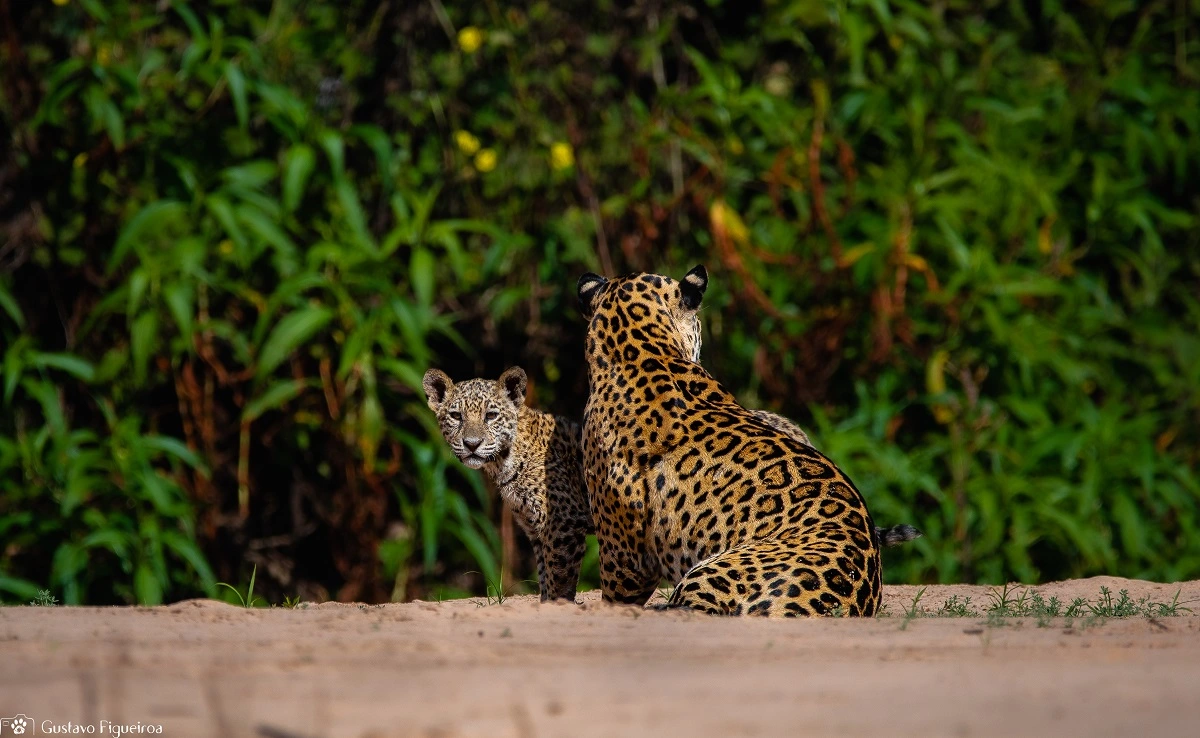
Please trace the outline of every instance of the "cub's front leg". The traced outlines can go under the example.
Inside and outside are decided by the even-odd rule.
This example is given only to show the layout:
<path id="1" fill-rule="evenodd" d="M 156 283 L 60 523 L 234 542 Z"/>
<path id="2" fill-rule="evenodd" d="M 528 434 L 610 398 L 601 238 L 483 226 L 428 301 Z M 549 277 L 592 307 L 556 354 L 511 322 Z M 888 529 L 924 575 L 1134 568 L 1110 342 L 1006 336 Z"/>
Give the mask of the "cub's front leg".
<path id="1" fill-rule="evenodd" d="M 576 593 L 580 567 L 586 546 L 586 526 L 582 524 L 576 525 L 568 521 L 554 521 L 552 516 L 551 523 L 545 532 L 541 545 L 545 574 L 544 578 L 539 574 L 542 600 L 566 599 L 574 601 Z"/>
<path id="2" fill-rule="evenodd" d="M 544 602 L 550 600 L 550 587 L 545 557 L 545 552 L 543 544 L 539 538 L 531 537 L 531 542 L 535 558 L 540 596 L 540 600 Z"/>

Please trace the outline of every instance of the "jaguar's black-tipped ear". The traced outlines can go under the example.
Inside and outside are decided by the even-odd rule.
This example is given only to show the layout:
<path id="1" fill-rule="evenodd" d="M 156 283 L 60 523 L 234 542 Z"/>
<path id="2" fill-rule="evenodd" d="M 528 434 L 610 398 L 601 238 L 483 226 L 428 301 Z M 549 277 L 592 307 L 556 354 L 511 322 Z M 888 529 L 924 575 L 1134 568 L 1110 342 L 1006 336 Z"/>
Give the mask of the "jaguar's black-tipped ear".
<path id="1" fill-rule="evenodd" d="M 500 376 L 498 382 L 504 392 L 506 397 L 518 407 L 524 405 L 527 391 L 527 375 L 521 367 L 511 367 Z"/>
<path id="2" fill-rule="evenodd" d="M 427 399 L 428 405 L 436 414 L 449 391 L 453 386 L 452 380 L 442 371 L 432 367 L 425 374 L 423 380 L 423 386 Z"/>
<path id="3" fill-rule="evenodd" d="M 680 283 L 680 287 L 683 305 L 689 310 L 694 310 L 699 307 L 703 295 L 706 290 L 708 283 L 707 271 L 703 265 L 698 265 L 689 271 Z"/>
<path id="4" fill-rule="evenodd" d="M 577 284 L 577 291 L 581 308 L 585 316 L 590 316 L 593 311 L 593 303 L 600 290 L 607 281 L 605 277 L 589 272 L 580 277 Z"/>

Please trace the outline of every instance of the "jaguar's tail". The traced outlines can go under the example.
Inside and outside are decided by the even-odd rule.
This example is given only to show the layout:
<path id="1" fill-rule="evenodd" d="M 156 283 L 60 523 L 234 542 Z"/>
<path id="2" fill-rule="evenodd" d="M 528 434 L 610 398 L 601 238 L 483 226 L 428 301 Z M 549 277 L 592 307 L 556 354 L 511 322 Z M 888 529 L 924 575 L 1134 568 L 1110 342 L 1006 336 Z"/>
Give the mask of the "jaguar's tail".
<path id="1" fill-rule="evenodd" d="M 915 527 L 908 525 L 903 524 L 885 528 L 878 527 L 874 528 L 877 543 L 881 546 L 896 546 L 923 536 L 923 533 Z"/>

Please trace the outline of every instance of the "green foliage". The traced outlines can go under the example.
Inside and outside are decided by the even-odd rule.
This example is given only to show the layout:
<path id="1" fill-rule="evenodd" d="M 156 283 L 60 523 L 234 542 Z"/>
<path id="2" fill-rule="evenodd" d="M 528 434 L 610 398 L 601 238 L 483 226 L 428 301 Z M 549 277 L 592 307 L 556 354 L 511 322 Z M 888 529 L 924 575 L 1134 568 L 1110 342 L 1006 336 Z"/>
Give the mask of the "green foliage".
<path id="1" fill-rule="evenodd" d="M 225 582 L 218 582 L 216 587 L 223 587 L 230 591 L 237 598 L 237 602 L 241 607 L 251 608 L 256 606 L 255 602 L 261 599 L 255 596 L 254 591 L 257 572 L 257 566 L 255 565 L 244 594 L 237 588 Z M 295 607 L 293 603 L 290 607 Z"/>
<path id="2" fill-rule="evenodd" d="M 28 603 L 30 606 L 51 607 L 56 606 L 58 603 L 57 598 L 51 595 L 50 591 L 44 589 L 38 591 L 36 597 Z"/>
<path id="3" fill-rule="evenodd" d="M 923 610 L 920 605 L 920 602 L 925 593 L 926 588 L 922 587 L 916 593 L 910 605 L 904 608 L 904 618 L 901 624 L 901 630 L 905 630 L 913 619 L 917 618 L 922 614 Z"/>
<path id="4" fill-rule="evenodd" d="M 0 598 L 27 602 L 45 581 L 66 602 L 155 602 L 208 592 L 252 562 L 264 562 L 264 591 L 373 601 L 486 589 L 508 552 L 494 495 L 446 450 L 421 397 L 420 374 L 434 364 L 461 378 L 525 366 L 540 406 L 578 416 L 587 389 L 572 285 L 583 270 L 682 272 L 698 261 L 710 266 L 704 362 L 747 403 L 795 417 L 863 489 L 878 524 L 914 523 L 926 537 L 886 554 L 888 581 L 1031 581 L 1098 573 L 1171 579 L 1200 576 L 1200 425 L 1200 227 L 1199 3 L 1039 3 L 792 0 L 751 7 L 717 1 L 704 4 L 377 3 L 91 0 L 14 4 L 0 51 L 0 115 L 14 145 L 0 155 Z"/>
<path id="5" fill-rule="evenodd" d="M 971 605 L 971 600 L 970 596 L 960 599 L 958 595 L 953 595 L 944 602 L 943 604 L 934 614 L 940 617 L 967 617 L 975 613 Z"/>
<path id="6" fill-rule="evenodd" d="M 950 597 L 938 608 L 932 611 L 920 604 L 926 588 L 919 589 L 909 606 L 905 607 L 901 630 L 905 629 L 912 620 L 923 617 L 986 617 L 990 626 L 1004 626 L 1010 618 L 1035 618 L 1038 627 L 1047 627 L 1057 618 L 1085 618 L 1089 621 L 1101 621 L 1107 618 L 1145 617 L 1150 618 L 1180 616 L 1194 612 L 1179 600 L 1183 589 L 1178 589 L 1170 602 L 1158 602 L 1147 596 L 1134 600 L 1127 590 L 1121 590 L 1115 598 L 1110 589 L 1103 586 L 1094 602 L 1080 596 L 1066 605 L 1054 595 L 1047 599 L 1040 593 L 1027 587 L 1006 585 L 999 589 L 992 589 L 987 593 L 988 603 L 981 611 L 972 606 L 970 596 L 964 599 L 956 595 Z"/>

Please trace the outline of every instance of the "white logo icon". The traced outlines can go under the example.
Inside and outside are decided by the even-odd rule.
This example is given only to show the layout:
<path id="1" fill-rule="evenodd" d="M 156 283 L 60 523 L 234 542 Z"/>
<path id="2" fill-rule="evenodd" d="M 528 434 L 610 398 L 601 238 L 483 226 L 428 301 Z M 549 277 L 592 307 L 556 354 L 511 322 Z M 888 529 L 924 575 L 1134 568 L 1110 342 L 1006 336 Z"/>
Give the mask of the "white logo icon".
<path id="1" fill-rule="evenodd" d="M 0 736 L 5 733 L 5 727 L 8 727 L 13 735 L 21 735 L 32 734 L 32 727 L 34 723 L 32 719 L 23 714 L 19 714 L 10 718 L 0 718 Z"/>

